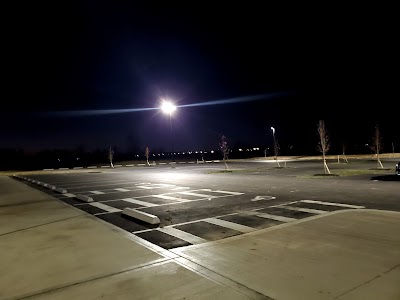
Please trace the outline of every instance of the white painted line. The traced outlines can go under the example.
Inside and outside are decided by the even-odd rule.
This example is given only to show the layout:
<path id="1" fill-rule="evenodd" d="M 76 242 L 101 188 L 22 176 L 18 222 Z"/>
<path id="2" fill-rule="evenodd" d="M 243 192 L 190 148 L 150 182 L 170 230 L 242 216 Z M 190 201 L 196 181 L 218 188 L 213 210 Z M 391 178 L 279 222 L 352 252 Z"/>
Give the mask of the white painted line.
<path id="1" fill-rule="evenodd" d="M 138 166 L 146 166 L 146 164 L 138 164 Z"/>
<path id="2" fill-rule="evenodd" d="M 51 168 L 47 169 L 42 169 L 45 171 L 53 171 L 54 169 L 55 168 Z"/>
<path id="3" fill-rule="evenodd" d="M 300 202 L 309 203 L 319 204 L 331 206 L 345 207 L 348 208 L 366 208 L 363 206 L 351 205 L 347 204 L 337 203 L 327 202 L 312 200 L 300 200 Z"/>
<path id="4" fill-rule="evenodd" d="M 170 189 L 173 191 L 186 189 L 190 189 L 190 187 L 178 187 Z"/>
<path id="5" fill-rule="evenodd" d="M 210 189 L 200 189 L 203 191 L 208 191 L 212 192 L 225 194 L 236 195 L 242 195 L 245 193 L 237 192 L 233 192 L 227 191 L 217 190 L 213 191 Z"/>
<path id="6" fill-rule="evenodd" d="M 72 169 L 83 169 L 83 167 L 75 167 Z"/>
<path id="7" fill-rule="evenodd" d="M 131 190 L 123 188 L 115 188 L 114 190 L 122 192 L 126 192 L 131 191 Z"/>
<path id="8" fill-rule="evenodd" d="M 184 192 L 179 192 L 177 193 L 185 195 L 189 195 L 205 198 L 215 198 L 215 196 L 203 194 L 200 194 L 187 191 L 182 191 Z"/>
<path id="9" fill-rule="evenodd" d="M 204 161 L 207 163 L 212 163 L 211 159 L 210 161 Z"/>
<path id="10" fill-rule="evenodd" d="M 93 169 L 97 168 L 97 166 L 89 166 L 88 169 Z"/>
<path id="11" fill-rule="evenodd" d="M 59 168 L 59 170 L 69 170 L 69 168 Z"/>
<path id="12" fill-rule="evenodd" d="M 281 216 L 273 215 L 267 213 L 255 212 L 245 212 L 245 214 L 252 215 L 263 218 L 279 221 L 284 222 L 289 222 L 297 220 L 298 219 L 286 217 Z"/>
<path id="13" fill-rule="evenodd" d="M 166 165 L 168 163 L 159 163 L 159 165 Z"/>
<path id="14" fill-rule="evenodd" d="M 282 208 L 290 210 L 295 211 L 305 212 L 315 214 L 320 214 L 327 213 L 327 211 L 319 210 L 315 209 L 303 208 L 287 206 L 281 206 Z"/>
<path id="15" fill-rule="evenodd" d="M 221 160 L 215 160 L 212 162 L 217 163 L 221 162 L 219 161 Z"/>
<path id="16" fill-rule="evenodd" d="M 152 197 L 155 197 L 168 200 L 172 200 L 181 202 L 182 201 L 189 201 L 186 199 L 184 199 L 171 196 L 165 195 L 152 195 Z"/>
<path id="17" fill-rule="evenodd" d="M 163 227 L 165 228 L 161 228 L 157 229 L 157 230 L 170 235 L 178 238 L 188 242 L 192 244 L 199 244 L 207 242 L 208 241 L 204 239 L 186 232 L 172 227 Z"/>
<path id="18" fill-rule="evenodd" d="M 134 164 L 127 164 L 126 167 L 134 167 Z"/>
<path id="19" fill-rule="evenodd" d="M 94 203 L 90 203 L 90 205 L 101 209 L 106 211 L 110 213 L 119 212 L 123 210 L 119 209 L 106 205 L 102 203 L 96 202 L 92 202 Z"/>
<path id="20" fill-rule="evenodd" d="M 186 162 L 177 162 L 180 164 L 186 164 Z"/>
<path id="21" fill-rule="evenodd" d="M 153 187 L 151 186 L 136 186 L 137 188 L 148 189 L 153 189 Z"/>
<path id="22" fill-rule="evenodd" d="M 188 164 L 195 164 L 197 162 L 188 162 Z"/>
<path id="23" fill-rule="evenodd" d="M 131 198 L 124 198 L 126 199 L 121 199 L 121 200 L 135 204 L 140 205 L 146 207 L 154 207 L 159 206 L 159 205 L 152 203 L 146 202 Z"/>
<path id="24" fill-rule="evenodd" d="M 250 227 L 227 221 L 219 219 L 213 218 L 206 218 L 208 219 L 204 219 L 203 221 L 216 225 L 222 226 L 223 227 L 228 228 L 244 233 L 251 232 L 255 230 L 255 229 Z"/>
<path id="25" fill-rule="evenodd" d="M 173 187 L 176 185 L 169 184 L 165 184 L 162 183 L 158 184 L 152 184 L 153 187 L 161 187 L 159 188 L 166 187 Z"/>
<path id="26" fill-rule="evenodd" d="M 106 165 L 108 166 L 101 166 L 101 168 L 110 168 L 110 166 Z"/>
<path id="27" fill-rule="evenodd" d="M 114 167 L 122 167 L 122 165 L 114 165 Z"/>
<path id="28" fill-rule="evenodd" d="M 89 191 L 90 193 L 98 195 L 102 194 L 106 194 L 104 192 L 98 191 Z"/>
<path id="29" fill-rule="evenodd" d="M 90 197 L 83 195 L 75 195 L 75 198 L 81 200 L 85 202 L 93 202 L 93 199 Z"/>
<path id="30" fill-rule="evenodd" d="M 160 222 L 159 218 L 157 216 L 141 211 L 136 210 L 131 208 L 125 208 L 122 212 L 122 214 L 124 214 L 147 223 L 154 224 L 159 224 Z"/>
<path id="31" fill-rule="evenodd" d="M 66 193 L 63 195 L 69 198 L 74 198 L 75 196 L 75 194 L 70 193 Z"/>

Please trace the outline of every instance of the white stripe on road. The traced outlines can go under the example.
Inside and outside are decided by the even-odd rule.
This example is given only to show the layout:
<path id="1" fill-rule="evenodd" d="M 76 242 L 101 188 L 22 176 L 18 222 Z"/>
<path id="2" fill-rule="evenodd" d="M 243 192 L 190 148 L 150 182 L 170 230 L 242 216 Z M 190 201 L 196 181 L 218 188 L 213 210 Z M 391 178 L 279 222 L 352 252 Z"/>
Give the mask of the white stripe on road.
<path id="1" fill-rule="evenodd" d="M 136 204 L 146 207 L 152 207 L 159 206 L 159 205 L 151 203 L 138 200 L 131 198 L 124 198 L 126 199 L 121 199 L 121 200 L 135 204 Z"/>
<path id="2" fill-rule="evenodd" d="M 203 194 L 201 194 L 190 192 L 182 191 L 184 192 L 177 192 L 180 194 L 195 196 L 205 198 L 214 198 L 215 196 Z"/>
<path id="3" fill-rule="evenodd" d="M 123 210 L 119 209 L 106 205 L 102 203 L 96 202 L 92 202 L 94 203 L 89 203 L 89 205 L 91 205 L 95 207 L 99 208 L 106 211 L 110 213 L 119 212 Z"/>
<path id="4" fill-rule="evenodd" d="M 186 199 L 184 199 L 171 196 L 165 195 L 152 195 L 152 197 L 155 197 L 168 200 L 172 200 L 181 202 L 182 201 L 189 201 Z"/>
<path id="5" fill-rule="evenodd" d="M 283 222 L 289 222 L 297 220 L 298 219 L 286 217 L 274 215 L 253 211 L 255 212 L 245 212 L 246 214 L 251 215 L 252 215 L 263 218 L 270 219 Z"/>
<path id="6" fill-rule="evenodd" d="M 203 243 L 208 241 L 204 239 L 186 232 L 172 227 L 165 227 L 163 228 L 158 228 L 157 230 L 161 232 L 165 233 L 183 240 L 188 242 L 192 244 L 198 244 Z"/>
<path id="7" fill-rule="evenodd" d="M 236 195 L 242 195 L 245 193 L 237 192 L 232 192 L 228 191 L 216 190 L 214 191 L 210 189 L 201 189 L 201 191 L 208 191 L 212 192 L 225 194 Z"/>
<path id="8" fill-rule="evenodd" d="M 303 208 L 288 206 L 281 206 L 282 208 L 294 211 L 307 212 L 305 213 L 320 214 L 327 213 L 327 211 L 315 209 Z"/>
<path id="9" fill-rule="evenodd" d="M 146 166 L 146 164 L 138 164 L 138 166 Z"/>
<path id="10" fill-rule="evenodd" d="M 345 207 L 348 208 L 366 208 L 363 206 L 352 205 L 339 203 L 325 202 L 313 200 L 300 200 L 300 202 L 308 203 L 319 204 L 331 206 Z"/>
<path id="11" fill-rule="evenodd" d="M 244 233 L 251 232 L 255 230 L 255 229 L 250 227 L 227 221 L 219 219 L 213 218 L 208 218 L 203 220 L 201 220 L 215 225 L 223 226 L 222 227 L 228 228 Z"/>
<path id="12" fill-rule="evenodd" d="M 170 189 L 173 191 L 186 189 L 190 189 L 190 187 L 178 187 Z"/>
<path id="13" fill-rule="evenodd" d="M 134 164 L 127 164 L 126 167 L 134 167 Z"/>
<path id="14" fill-rule="evenodd" d="M 166 163 L 159 163 L 159 165 L 166 165 Z"/>
<path id="15" fill-rule="evenodd" d="M 98 195 L 102 194 L 106 194 L 104 192 L 98 191 L 89 191 L 90 193 Z"/>
<path id="16" fill-rule="evenodd" d="M 115 188 L 114 190 L 122 192 L 126 192 L 131 191 L 131 190 L 123 188 Z"/>
<path id="17" fill-rule="evenodd" d="M 151 186 L 136 186 L 137 188 L 148 189 L 153 189 L 153 187 Z"/>

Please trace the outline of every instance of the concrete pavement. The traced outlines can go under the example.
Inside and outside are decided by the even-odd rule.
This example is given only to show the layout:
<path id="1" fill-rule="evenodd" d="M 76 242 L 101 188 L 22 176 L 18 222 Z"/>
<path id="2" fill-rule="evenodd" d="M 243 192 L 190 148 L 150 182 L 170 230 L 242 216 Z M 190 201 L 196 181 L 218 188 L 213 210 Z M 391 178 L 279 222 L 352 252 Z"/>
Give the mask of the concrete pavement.
<path id="1" fill-rule="evenodd" d="M 204 244 L 174 249 L 170 251 L 155 247 L 124 231 L 10 178 L 0 177 L 0 299 L 326 299 L 400 299 L 400 213 L 374 210 L 348 210 L 286 224 Z"/>

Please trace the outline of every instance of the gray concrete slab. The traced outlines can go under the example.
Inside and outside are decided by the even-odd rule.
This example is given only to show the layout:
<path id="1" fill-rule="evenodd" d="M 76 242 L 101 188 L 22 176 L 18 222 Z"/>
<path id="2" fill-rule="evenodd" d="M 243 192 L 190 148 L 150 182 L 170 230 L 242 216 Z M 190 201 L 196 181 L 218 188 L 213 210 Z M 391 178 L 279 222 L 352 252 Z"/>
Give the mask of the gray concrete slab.
<path id="1" fill-rule="evenodd" d="M 49 299 L 53 300 L 72 299 L 83 299 L 87 300 L 108 299 L 166 299 L 170 300 L 175 299 L 233 299 L 253 299 L 216 282 L 210 280 L 185 268 L 180 266 L 174 262 L 165 262 L 134 270 L 82 283 L 32 297 L 31 299 Z"/>
<path id="2" fill-rule="evenodd" d="M 355 211 L 344 211 L 279 226 L 207 244 L 203 244 L 172 250 L 176 253 L 232 280 L 240 283 L 258 292 L 275 299 L 332 299 L 352 293 L 356 297 L 356 293 L 363 294 L 362 286 L 367 283 L 382 287 L 389 285 L 391 295 L 397 295 L 400 290 L 400 285 L 393 283 L 400 282 L 399 273 L 394 271 L 400 264 L 400 245 L 399 241 L 400 213 L 380 211 L 357 210 Z M 378 288 L 368 299 L 387 299 L 381 297 L 382 291 Z M 362 297 L 349 299 L 366 299 Z M 381 277 L 387 273 L 386 278 Z"/>

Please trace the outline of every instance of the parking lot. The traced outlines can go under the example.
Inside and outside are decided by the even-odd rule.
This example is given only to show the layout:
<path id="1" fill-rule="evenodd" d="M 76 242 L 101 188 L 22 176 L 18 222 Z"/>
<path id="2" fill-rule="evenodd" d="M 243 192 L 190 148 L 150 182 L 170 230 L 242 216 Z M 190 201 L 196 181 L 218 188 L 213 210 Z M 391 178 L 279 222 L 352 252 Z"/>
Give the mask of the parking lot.
<path id="1" fill-rule="evenodd" d="M 227 186 L 217 185 L 212 181 L 191 181 L 178 179 L 187 176 L 188 167 L 173 171 L 175 178 L 173 183 L 162 180 L 163 174 L 171 173 L 167 168 L 161 169 L 140 168 L 119 170 L 85 171 L 31 175 L 18 178 L 26 183 L 51 195 L 61 201 L 131 233 L 136 237 L 166 249 L 174 248 L 213 241 L 261 229 L 317 216 L 344 209 L 361 209 L 367 206 L 345 202 L 333 202 L 315 198 L 285 197 L 267 188 L 262 187 L 258 190 L 250 189 L 245 185 Z M 123 214 L 124 208 L 130 208 L 159 217 L 160 224 L 150 224 Z M 48 186 L 55 186 L 59 191 L 52 190 Z"/>

